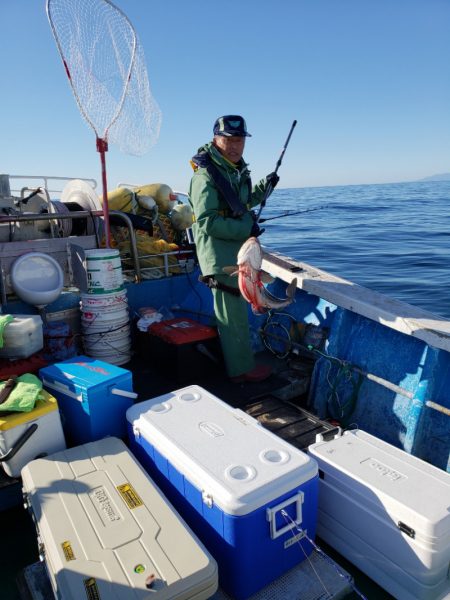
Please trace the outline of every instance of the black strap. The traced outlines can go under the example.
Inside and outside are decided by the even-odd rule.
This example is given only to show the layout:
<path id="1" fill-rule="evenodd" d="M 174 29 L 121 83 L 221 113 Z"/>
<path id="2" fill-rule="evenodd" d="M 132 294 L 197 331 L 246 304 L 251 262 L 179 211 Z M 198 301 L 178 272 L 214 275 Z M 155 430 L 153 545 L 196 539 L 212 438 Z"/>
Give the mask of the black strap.
<path id="1" fill-rule="evenodd" d="M 242 216 L 247 210 L 240 200 L 239 196 L 232 187 L 230 183 L 213 162 L 210 156 L 207 152 L 202 152 L 193 158 L 194 164 L 207 169 L 206 170 L 214 182 L 219 192 L 229 206 L 231 213 L 231 217 L 236 218 Z M 250 177 L 247 178 L 248 192 L 248 198 L 251 199 L 252 185 Z"/>
<path id="2" fill-rule="evenodd" d="M 199 276 L 199 281 L 207 285 L 211 289 L 217 289 L 231 294 L 237 297 L 240 296 L 240 292 L 238 288 L 231 287 L 218 281 L 212 276 Z"/>
<path id="3" fill-rule="evenodd" d="M 4 403 L 8 398 L 15 386 L 17 382 L 15 377 L 11 377 L 6 381 L 5 385 L 0 393 L 0 404 Z"/>
<path id="4" fill-rule="evenodd" d="M 219 191 L 227 203 L 232 213 L 232 217 L 241 217 L 246 211 L 246 207 L 241 202 L 238 196 L 233 189 L 230 184 L 215 165 L 212 162 L 206 167 L 209 174 L 213 180 Z"/>

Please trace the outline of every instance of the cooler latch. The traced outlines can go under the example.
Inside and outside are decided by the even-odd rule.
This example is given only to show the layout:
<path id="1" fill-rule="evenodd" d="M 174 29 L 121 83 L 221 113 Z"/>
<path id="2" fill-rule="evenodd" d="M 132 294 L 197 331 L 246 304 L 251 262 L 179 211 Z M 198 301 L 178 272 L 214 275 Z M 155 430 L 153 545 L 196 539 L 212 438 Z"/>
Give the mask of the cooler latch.
<path id="1" fill-rule="evenodd" d="M 397 524 L 398 529 L 410 537 L 414 539 L 415 537 L 415 530 L 404 523 L 400 521 Z"/>
<path id="2" fill-rule="evenodd" d="M 266 518 L 270 525 L 270 533 L 271 539 L 275 539 L 283 534 L 292 530 L 294 524 L 297 525 L 301 524 L 302 520 L 302 506 L 304 499 L 304 493 L 300 491 L 292 497 L 286 500 L 274 507 L 266 509 Z M 284 527 L 277 528 L 277 515 L 280 511 L 293 504 L 295 504 L 295 509 L 296 515 Z M 285 523 L 285 519 L 279 513 L 278 517 L 278 521 Z"/>
<path id="3" fill-rule="evenodd" d="M 206 490 L 202 490 L 202 500 L 205 505 L 209 508 L 212 508 L 213 506 L 213 496 L 205 491 Z"/>

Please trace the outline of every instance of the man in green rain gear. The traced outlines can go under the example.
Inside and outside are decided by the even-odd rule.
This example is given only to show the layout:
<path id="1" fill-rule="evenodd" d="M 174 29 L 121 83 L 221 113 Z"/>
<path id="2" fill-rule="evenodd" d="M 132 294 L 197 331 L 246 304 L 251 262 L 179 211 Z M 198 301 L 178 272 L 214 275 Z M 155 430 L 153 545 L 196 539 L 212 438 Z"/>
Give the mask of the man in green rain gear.
<path id="1" fill-rule="evenodd" d="M 192 228 L 199 262 L 202 273 L 212 289 L 217 325 L 228 376 L 235 382 L 260 381 L 270 376 L 271 370 L 266 364 L 256 366 L 250 340 L 247 304 L 239 292 L 237 278 L 224 273 L 223 268 L 237 264 L 237 255 L 242 244 L 251 236 L 256 237 L 262 233 L 251 209 L 262 201 L 269 183 L 274 189 L 279 179 L 276 173 L 271 173 L 252 188 L 248 166 L 242 158 L 246 139 L 249 135 L 243 117 L 236 115 L 228 115 L 216 119 L 213 130 L 213 141 L 204 145 L 192 159 L 194 174 L 191 181 L 189 196 L 195 218 Z"/>

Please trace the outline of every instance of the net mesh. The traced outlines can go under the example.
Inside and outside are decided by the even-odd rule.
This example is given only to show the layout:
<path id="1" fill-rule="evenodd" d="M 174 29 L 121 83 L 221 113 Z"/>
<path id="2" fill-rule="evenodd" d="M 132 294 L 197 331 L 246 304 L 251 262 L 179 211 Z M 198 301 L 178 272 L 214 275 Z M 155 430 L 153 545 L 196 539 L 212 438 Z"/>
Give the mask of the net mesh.
<path id="1" fill-rule="evenodd" d="M 161 112 L 151 92 L 143 49 L 131 24 L 125 14 L 108 0 L 47 0 L 47 12 L 50 24 L 74 94 L 82 116 L 94 130 L 97 137 L 116 145 L 126 154 L 142 155 L 157 141 L 161 120 Z"/>

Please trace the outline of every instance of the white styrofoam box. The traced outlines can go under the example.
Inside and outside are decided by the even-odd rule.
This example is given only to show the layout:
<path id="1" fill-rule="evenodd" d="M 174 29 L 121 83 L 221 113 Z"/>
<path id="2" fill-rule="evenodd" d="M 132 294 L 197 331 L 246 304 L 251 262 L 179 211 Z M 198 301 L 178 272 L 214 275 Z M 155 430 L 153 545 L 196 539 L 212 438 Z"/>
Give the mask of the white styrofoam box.
<path id="1" fill-rule="evenodd" d="M 42 399 L 36 401 L 34 409 L 29 412 L 17 412 L 4 415 L 0 414 L 0 453 L 3 458 L 17 446 L 19 450 L 10 458 L 1 462 L 6 473 L 12 477 L 18 477 L 22 468 L 29 462 L 40 455 L 53 453 L 66 448 L 65 440 L 56 399 L 42 389 Z"/>
<path id="2" fill-rule="evenodd" d="M 109 437 L 32 461 L 21 471 L 26 501 L 34 516 L 47 567 L 55 596 L 69 600 L 92 598 L 131 600 L 149 600 L 157 596 L 160 600 L 203 600 L 211 597 L 217 589 L 217 564 L 175 511 L 130 453 L 123 442 L 117 438 Z"/>
<path id="3" fill-rule="evenodd" d="M 15 319 L 6 325 L 3 334 L 3 347 L 0 348 L 0 357 L 15 359 L 26 358 L 39 351 L 43 348 L 43 324 L 40 315 L 13 315 Z"/>
<path id="4" fill-rule="evenodd" d="M 319 489 L 318 535 L 356 565 L 390 593 L 401 600 L 436 600 L 450 596 L 450 474 L 443 471 L 361 430 L 352 430 L 330 441 L 315 443 L 309 447 L 309 452 L 318 462 L 322 474 Z"/>
<path id="5" fill-rule="evenodd" d="M 316 461 L 261 426 L 256 420 L 240 410 L 233 408 L 201 387 L 192 385 L 156 398 L 136 404 L 127 411 L 131 447 L 148 470 L 218 561 L 220 585 L 235 598 L 246 598 L 305 558 L 313 547 L 304 539 L 304 547 L 299 548 L 298 542 L 305 531 L 312 538 L 315 534 L 317 504 L 318 474 Z M 284 519 L 283 510 L 291 516 L 291 521 Z"/>

